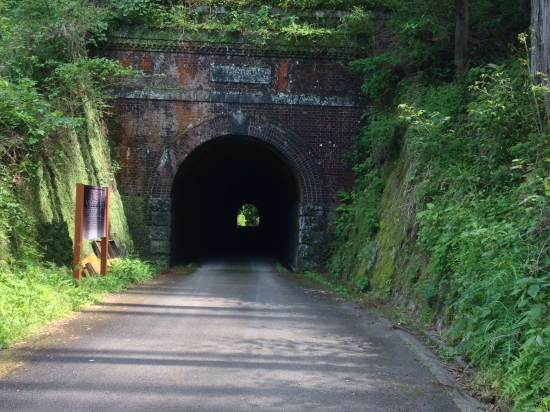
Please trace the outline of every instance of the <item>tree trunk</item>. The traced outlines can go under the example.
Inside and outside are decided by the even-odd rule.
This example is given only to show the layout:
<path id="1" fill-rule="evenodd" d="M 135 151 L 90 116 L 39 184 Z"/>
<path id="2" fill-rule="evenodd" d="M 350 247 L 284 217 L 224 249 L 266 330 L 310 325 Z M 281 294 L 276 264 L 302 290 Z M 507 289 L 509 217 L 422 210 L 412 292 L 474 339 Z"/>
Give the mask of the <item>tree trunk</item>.
<path id="1" fill-rule="evenodd" d="M 455 63 L 457 72 L 461 72 L 466 68 L 467 62 L 466 51 L 468 43 L 468 34 L 469 6 L 468 0 L 456 0 L 456 17 L 457 15 L 455 34 Z"/>
<path id="2" fill-rule="evenodd" d="M 549 84 L 550 68 L 550 0 L 532 0 L 531 17 L 532 34 L 531 41 L 532 50 L 531 51 L 531 74 L 537 83 Z M 547 97 L 546 102 L 547 111 L 550 116 L 550 101 Z"/>

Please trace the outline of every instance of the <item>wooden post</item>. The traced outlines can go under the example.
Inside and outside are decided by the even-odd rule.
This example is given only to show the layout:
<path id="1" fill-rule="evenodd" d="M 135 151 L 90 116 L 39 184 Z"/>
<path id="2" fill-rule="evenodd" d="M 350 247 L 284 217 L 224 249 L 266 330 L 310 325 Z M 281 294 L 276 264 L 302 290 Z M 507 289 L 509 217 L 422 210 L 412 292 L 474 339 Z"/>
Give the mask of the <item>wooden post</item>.
<path id="1" fill-rule="evenodd" d="M 110 189 L 108 186 L 106 189 L 105 214 L 105 237 L 101 238 L 101 275 L 103 276 L 107 275 L 108 252 L 109 242 L 109 213 L 110 193 Z"/>
<path id="2" fill-rule="evenodd" d="M 76 184 L 76 198 L 75 221 L 74 251 L 73 258 L 73 278 L 78 279 L 78 287 L 81 287 L 82 273 L 82 268 L 78 266 L 81 260 L 82 245 L 83 239 L 83 225 L 84 203 L 84 184 Z"/>

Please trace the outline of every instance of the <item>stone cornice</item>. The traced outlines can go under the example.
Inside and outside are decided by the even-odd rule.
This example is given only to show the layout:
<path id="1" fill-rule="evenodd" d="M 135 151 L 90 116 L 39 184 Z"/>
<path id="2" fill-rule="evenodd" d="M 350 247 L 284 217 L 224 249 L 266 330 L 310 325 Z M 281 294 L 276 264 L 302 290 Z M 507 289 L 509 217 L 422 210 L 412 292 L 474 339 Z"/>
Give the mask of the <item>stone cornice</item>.
<path id="1" fill-rule="evenodd" d="M 152 51 L 174 53 L 205 54 L 237 55 L 242 56 L 305 58 L 321 58 L 341 60 L 349 60 L 364 57 L 365 53 L 355 49 L 338 46 L 319 45 L 299 46 L 278 44 L 258 45 L 242 42 L 225 43 L 212 41 L 176 40 L 130 37 L 112 37 L 101 48 L 111 50 Z"/>
<path id="2" fill-rule="evenodd" d="M 196 90 L 187 90 L 175 88 L 125 88 L 110 89 L 110 93 L 113 98 L 120 99 L 159 100 L 194 102 L 223 103 L 258 104 L 283 105 L 321 106 L 326 107 L 361 107 L 365 108 L 369 105 L 358 99 L 348 96 L 326 96 L 311 94 L 273 93 L 253 92 L 239 92 Z"/>

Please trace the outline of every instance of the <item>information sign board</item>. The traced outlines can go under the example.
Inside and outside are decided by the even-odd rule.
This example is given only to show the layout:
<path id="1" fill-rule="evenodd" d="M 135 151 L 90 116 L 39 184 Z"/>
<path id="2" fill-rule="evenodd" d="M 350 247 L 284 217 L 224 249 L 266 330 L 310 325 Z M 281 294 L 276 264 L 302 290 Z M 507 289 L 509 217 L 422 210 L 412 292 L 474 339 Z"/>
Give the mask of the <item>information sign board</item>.
<path id="1" fill-rule="evenodd" d="M 76 184 L 75 228 L 73 262 L 73 277 L 78 280 L 78 284 L 80 287 L 82 276 L 82 256 L 83 240 L 90 239 L 101 238 L 101 254 L 100 271 L 101 275 L 107 275 L 108 245 L 109 241 L 108 236 L 109 220 L 109 205 L 110 191 L 108 187 L 103 187 L 89 186 L 82 184 Z"/>
<path id="2" fill-rule="evenodd" d="M 97 238 L 101 238 L 106 236 L 106 232 L 107 210 L 106 206 L 107 200 L 107 188 L 102 187 L 90 186 L 84 185 L 84 192 L 83 229 L 83 240 Z"/>

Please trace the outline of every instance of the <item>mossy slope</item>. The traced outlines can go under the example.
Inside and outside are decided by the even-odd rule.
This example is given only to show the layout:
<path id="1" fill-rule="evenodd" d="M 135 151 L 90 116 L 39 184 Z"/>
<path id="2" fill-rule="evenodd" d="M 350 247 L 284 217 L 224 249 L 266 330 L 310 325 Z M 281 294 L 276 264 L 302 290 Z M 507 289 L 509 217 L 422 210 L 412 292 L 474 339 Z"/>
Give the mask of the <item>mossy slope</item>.
<path id="1" fill-rule="evenodd" d="M 36 255 L 43 255 L 44 260 L 63 265 L 71 265 L 74 233 L 76 183 L 100 186 L 111 188 L 109 237 L 117 242 L 123 252 L 133 251 L 133 242 L 129 232 L 124 209 L 111 166 L 109 149 L 105 134 L 106 130 L 99 111 L 88 103 L 83 109 L 85 117 L 81 130 L 68 130 L 55 139 L 49 139 L 42 152 L 27 169 L 27 174 L 18 184 L 16 190 L 25 215 L 30 216 L 34 222 L 34 228 L 29 231 L 24 250 L 31 255 L 34 247 Z M 19 255 L 21 247 L 15 249 L 6 243 L 2 255 Z M 85 241 L 83 254 L 91 253 L 91 241 Z"/>

